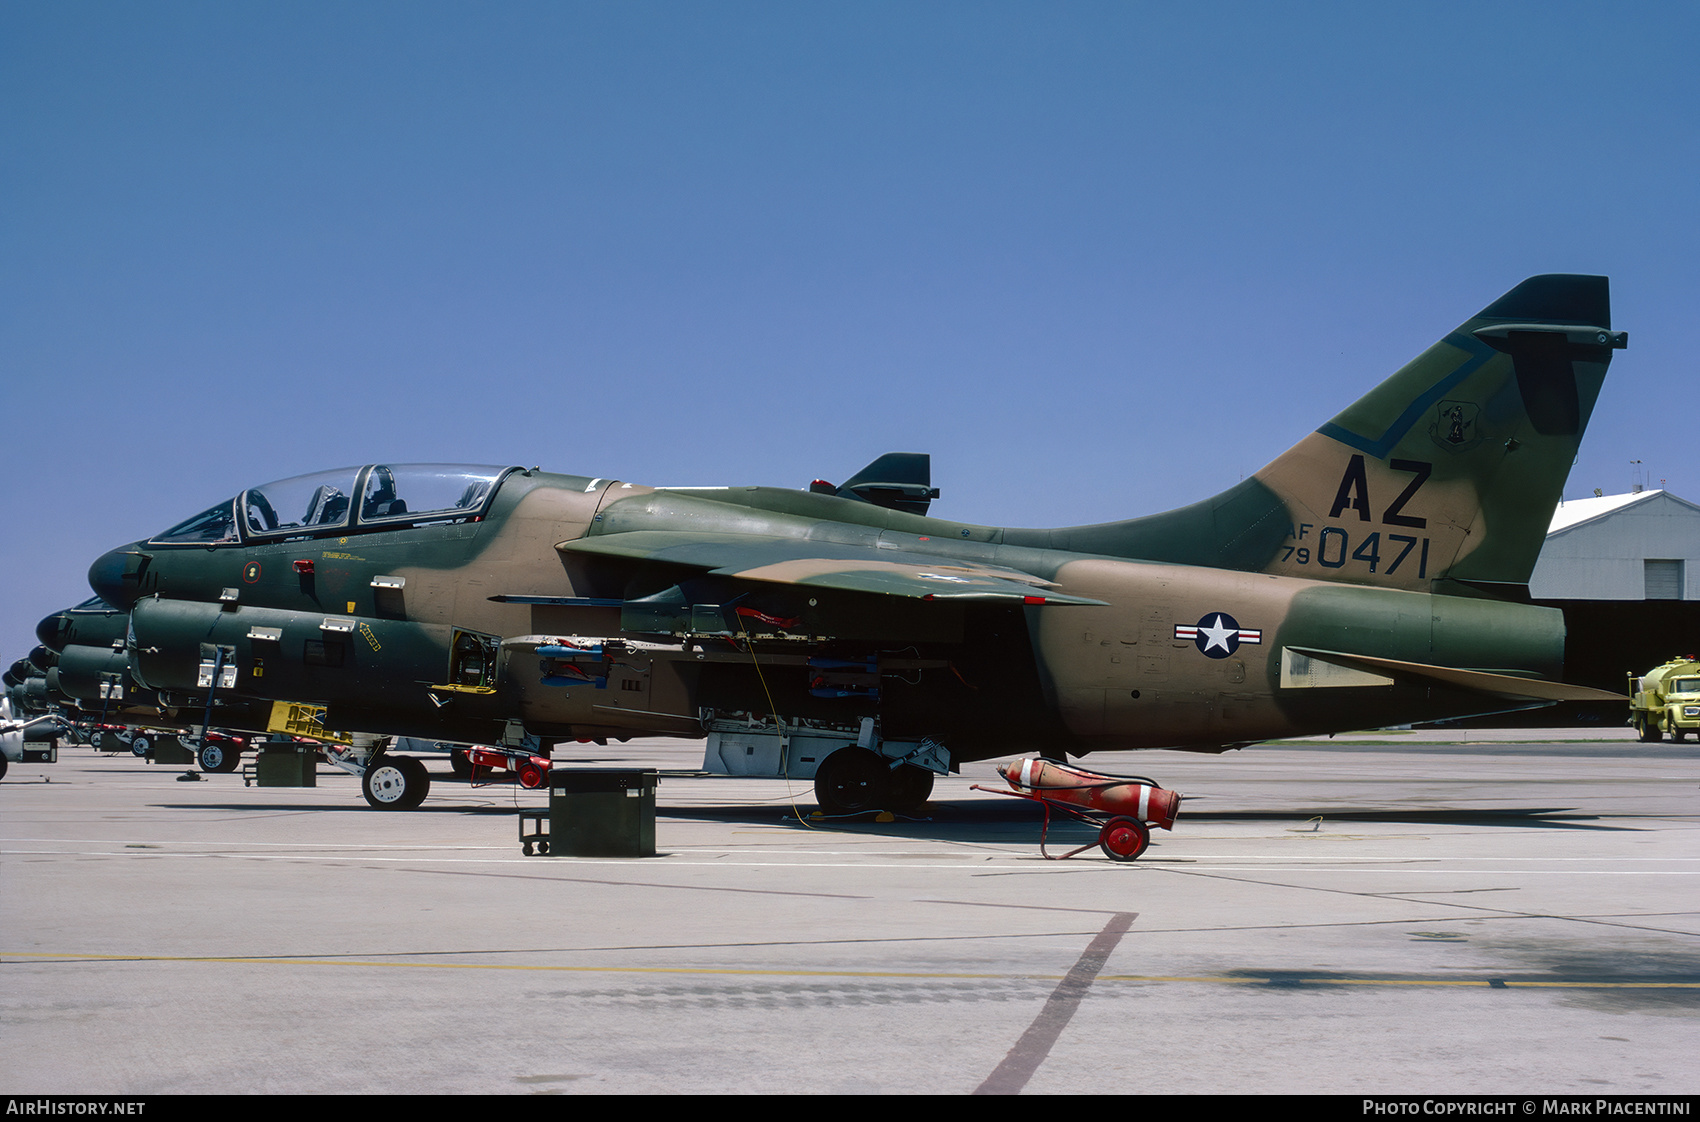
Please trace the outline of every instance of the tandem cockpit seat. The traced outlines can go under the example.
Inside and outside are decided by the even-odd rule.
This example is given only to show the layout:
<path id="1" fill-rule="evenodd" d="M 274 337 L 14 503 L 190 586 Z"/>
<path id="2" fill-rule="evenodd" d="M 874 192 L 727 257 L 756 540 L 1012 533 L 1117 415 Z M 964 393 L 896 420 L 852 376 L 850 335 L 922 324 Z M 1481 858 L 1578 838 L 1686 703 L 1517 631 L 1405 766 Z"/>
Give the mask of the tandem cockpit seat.
<path id="1" fill-rule="evenodd" d="M 371 470 L 361 508 L 361 521 L 394 517 L 406 514 L 408 510 L 406 501 L 398 496 L 393 469 L 385 465 L 376 465 Z"/>
<path id="2" fill-rule="evenodd" d="M 337 488 L 329 485 L 321 485 L 314 492 L 310 500 L 301 526 L 307 527 L 340 525 L 346 519 L 349 503 L 347 496 Z"/>

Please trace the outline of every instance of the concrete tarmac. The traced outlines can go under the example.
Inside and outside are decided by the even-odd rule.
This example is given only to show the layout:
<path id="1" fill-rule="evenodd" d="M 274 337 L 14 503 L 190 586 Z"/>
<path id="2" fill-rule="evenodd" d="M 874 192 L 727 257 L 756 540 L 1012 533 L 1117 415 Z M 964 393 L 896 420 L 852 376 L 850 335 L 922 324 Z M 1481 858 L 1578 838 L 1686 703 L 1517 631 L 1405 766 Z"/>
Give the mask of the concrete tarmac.
<path id="1" fill-rule="evenodd" d="M 1148 774 L 1188 796 L 1177 825 L 1134 864 L 1112 864 L 1094 847 L 1069 861 L 1042 860 L 1036 807 L 969 787 L 999 784 L 988 762 L 941 781 L 923 818 L 799 822 L 814 805 L 808 784 L 721 778 L 663 778 L 654 859 L 601 860 L 521 855 L 515 809 L 544 807 L 545 793 L 455 782 L 436 759 L 431 797 L 414 813 L 369 810 L 353 778 L 323 767 L 314 789 L 247 788 L 235 774 L 179 782 L 184 770 L 67 747 L 56 765 L 15 765 L 0 787 L 0 1090 L 7 1094 L 796 1092 L 839 1093 L 1250 1093 L 1691 1095 L 1700 1089 L 1700 857 L 1696 810 L 1700 754 L 1692 744 L 1641 745 L 1617 730 L 1391 734 L 1255 747 L 1216 758 L 1163 751 L 1090 758 L 1102 771 Z M 650 740 L 580 754 L 596 766 L 696 767 L 701 744 Z M 1052 852 L 1093 840 L 1083 826 L 1052 831 Z"/>

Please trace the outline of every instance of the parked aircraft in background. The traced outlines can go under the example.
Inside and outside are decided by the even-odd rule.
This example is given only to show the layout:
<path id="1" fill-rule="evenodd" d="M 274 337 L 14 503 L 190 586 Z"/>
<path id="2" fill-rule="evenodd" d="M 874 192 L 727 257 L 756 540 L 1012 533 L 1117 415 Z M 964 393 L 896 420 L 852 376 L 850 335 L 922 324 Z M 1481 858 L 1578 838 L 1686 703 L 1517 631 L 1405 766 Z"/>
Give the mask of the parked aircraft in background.
<path id="1" fill-rule="evenodd" d="M 46 763 L 54 757 L 51 749 L 43 750 L 38 740 L 36 749 L 32 750 L 29 745 L 32 740 L 45 734 L 49 739 L 58 726 L 58 719 L 52 715 L 29 717 L 14 713 L 11 697 L 0 695 L 0 778 L 4 778 L 11 763 L 35 759 Z"/>

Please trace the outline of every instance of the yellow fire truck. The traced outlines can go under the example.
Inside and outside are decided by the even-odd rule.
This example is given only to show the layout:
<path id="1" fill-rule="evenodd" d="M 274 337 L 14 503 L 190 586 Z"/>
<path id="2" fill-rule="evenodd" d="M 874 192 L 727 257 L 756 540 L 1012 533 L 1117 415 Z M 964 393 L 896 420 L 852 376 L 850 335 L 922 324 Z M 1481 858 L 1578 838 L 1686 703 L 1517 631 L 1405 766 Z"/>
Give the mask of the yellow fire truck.
<path id="1" fill-rule="evenodd" d="M 1700 733 L 1700 660 L 1687 656 L 1664 664 L 1639 677 L 1630 674 L 1628 691 L 1631 696 L 1629 722 L 1644 743 L 1658 741 L 1668 732 L 1674 740 L 1684 740 L 1691 731 Z"/>

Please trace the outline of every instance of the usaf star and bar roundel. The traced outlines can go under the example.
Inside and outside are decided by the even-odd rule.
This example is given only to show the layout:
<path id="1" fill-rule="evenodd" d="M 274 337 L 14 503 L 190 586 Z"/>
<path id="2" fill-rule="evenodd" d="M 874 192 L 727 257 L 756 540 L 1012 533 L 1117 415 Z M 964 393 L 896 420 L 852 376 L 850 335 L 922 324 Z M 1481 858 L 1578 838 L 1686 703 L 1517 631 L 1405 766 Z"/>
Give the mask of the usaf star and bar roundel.
<path id="1" fill-rule="evenodd" d="M 1195 626 L 1175 625 L 1174 638 L 1192 640 L 1204 655 L 1217 659 L 1226 658 L 1233 654 L 1241 644 L 1261 644 L 1261 630 L 1242 628 L 1233 617 L 1225 613 L 1213 612 L 1202 617 Z"/>

